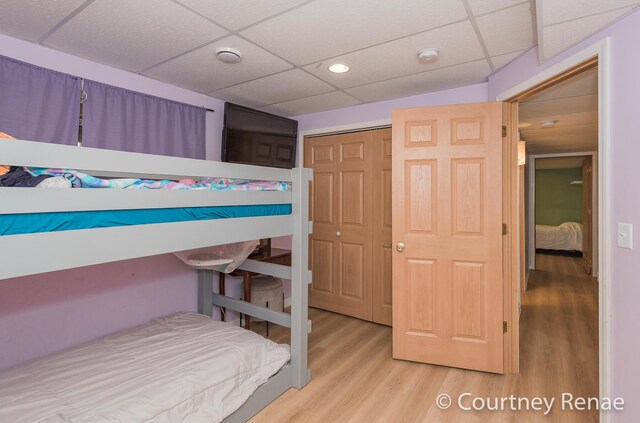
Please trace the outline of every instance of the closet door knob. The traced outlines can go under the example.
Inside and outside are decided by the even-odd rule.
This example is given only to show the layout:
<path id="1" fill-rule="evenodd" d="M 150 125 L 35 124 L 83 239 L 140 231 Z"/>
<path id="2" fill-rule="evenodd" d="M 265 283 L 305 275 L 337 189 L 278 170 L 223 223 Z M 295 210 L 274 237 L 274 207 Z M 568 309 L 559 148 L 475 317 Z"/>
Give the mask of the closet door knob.
<path id="1" fill-rule="evenodd" d="M 340 237 L 341 236 L 341 232 L 339 231 L 337 231 L 336 234 L 337 237 Z"/>
<path id="2" fill-rule="evenodd" d="M 396 248 L 398 252 L 402 252 L 404 251 L 406 247 L 404 243 L 400 242 L 398 244 L 397 242 Z"/>

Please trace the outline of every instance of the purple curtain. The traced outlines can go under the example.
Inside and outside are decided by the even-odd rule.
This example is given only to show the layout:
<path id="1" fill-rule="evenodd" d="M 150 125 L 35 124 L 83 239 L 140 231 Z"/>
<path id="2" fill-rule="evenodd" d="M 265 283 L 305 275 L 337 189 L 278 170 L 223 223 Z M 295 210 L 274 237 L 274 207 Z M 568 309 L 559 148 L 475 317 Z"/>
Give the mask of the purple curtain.
<path id="1" fill-rule="evenodd" d="M 18 61 L 4 56 L 0 56 L 0 132 L 4 132 L 19 139 L 65 144 L 77 145 L 80 97 L 80 79 L 75 77 Z"/>
<path id="2" fill-rule="evenodd" d="M 205 159 L 205 109 L 152 96 L 92 81 L 85 80 L 85 89 L 87 96 L 83 111 L 83 146 L 135 152 Z"/>

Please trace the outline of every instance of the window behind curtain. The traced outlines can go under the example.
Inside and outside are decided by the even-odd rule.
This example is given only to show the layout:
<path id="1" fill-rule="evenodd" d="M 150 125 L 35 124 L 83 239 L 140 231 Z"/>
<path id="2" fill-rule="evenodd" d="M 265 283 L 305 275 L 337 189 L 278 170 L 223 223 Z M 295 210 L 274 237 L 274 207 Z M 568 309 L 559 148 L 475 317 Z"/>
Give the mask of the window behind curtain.
<path id="1" fill-rule="evenodd" d="M 0 56 L 0 132 L 4 132 L 20 139 L 74 145 L 78 143 L 78 127 L 80 96 L 80 79 L 75 77 L 15 60 L 4 56 Z"/>
<path id="2" fill-rule="evenodd" d="M 87 100 L 84 104 L 83 115 L 83 146 L 126 151 L 203 159 L 205 158 L 205 112 L 203 108 L 172 101 L 92 81 L 86 80 L 84 88 L 87 94 Z"/>

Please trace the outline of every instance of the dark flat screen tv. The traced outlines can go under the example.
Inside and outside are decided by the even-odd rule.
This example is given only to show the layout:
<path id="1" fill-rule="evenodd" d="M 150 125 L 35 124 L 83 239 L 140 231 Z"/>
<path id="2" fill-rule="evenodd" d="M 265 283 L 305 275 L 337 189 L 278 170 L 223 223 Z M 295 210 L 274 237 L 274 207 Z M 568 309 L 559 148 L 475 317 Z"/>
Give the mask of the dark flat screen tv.
<path id="1" fill-rule="evenodd" d="M 297 121 L 227 102 L 225 103 L 224 124 L 222 138 L 222 160 L 226 162 L 285 168 L 295 168 L 298 123 Z"/>

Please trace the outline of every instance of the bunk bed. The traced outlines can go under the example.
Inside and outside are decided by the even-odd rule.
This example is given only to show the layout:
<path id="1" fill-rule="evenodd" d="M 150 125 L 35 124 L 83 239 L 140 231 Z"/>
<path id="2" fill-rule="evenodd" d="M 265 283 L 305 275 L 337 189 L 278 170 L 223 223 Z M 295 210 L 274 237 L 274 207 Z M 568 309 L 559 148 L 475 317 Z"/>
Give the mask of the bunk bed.
<path id="1" fill-rule="evenodd" d="M 265 238 L 292 235 L 292 265 L 288 266 L 245 260 L 240 269 L 292 280 L 291 314 L 268 309 L 213 293 L 213 270 L 198 269 L 198 313 L 211 316 L 213 305 L 230 309 L 290 328 L 291 332 L 290 359 L 249 397 L 238 409 L 225 418 L 225 422 L 245 421 L 291 387 L 301 389 L 309 382 L 311 375 L 307 365 L 307 336 L 311 329 L 308 313 L 308 286 L 312 275 L 308 268 L 308 236 L 311 230 L 308 214 L 308 189 L 312 174 L 309 169 L 298 168 L 290 170 L 69 146 L 18 140 L 0 143 L 0 157 L 3 164 L 36 168 L 52 168 L 73 169 L 106 178 L 134 177 L 139 178 L 177 180 L 184 178 L 221 177 L 265 181 L 282 181 L 290 184 L 290 191 L 210 191 L 91 189 L 0 188 L 0 219 L 26 219 L 31 222 L 71 214 L 80 221 L 85 214 L 149 211 L 149 215 L 171 209 L 223 209 L 224 213 L 203 217 L 145 222 L 138 219 L 113 225 L 83 226 L 67 229 L 63 227 L 44 227 L 35 232 L 24 231 L 0 236 L 4 262 L 0 269 L 0 283 L 9 283 L 5 279 L 103 263 Z M 42 244 L 57 246 L 35 260 L 23 252 Z M 240 214 L 228 214 L 229 209 L 246 210 Z"/>

